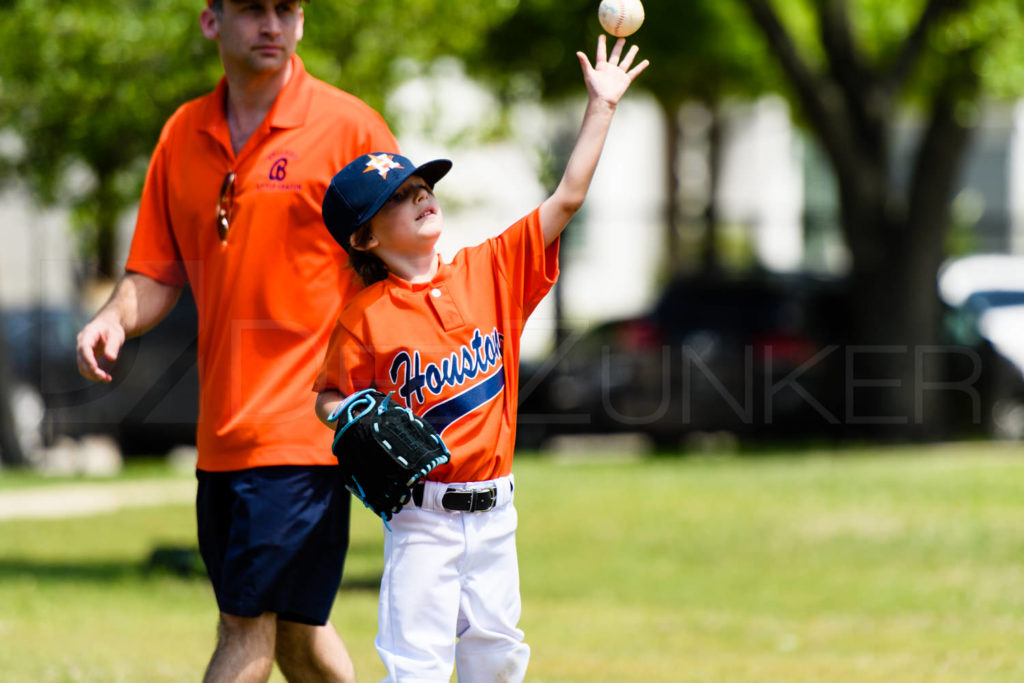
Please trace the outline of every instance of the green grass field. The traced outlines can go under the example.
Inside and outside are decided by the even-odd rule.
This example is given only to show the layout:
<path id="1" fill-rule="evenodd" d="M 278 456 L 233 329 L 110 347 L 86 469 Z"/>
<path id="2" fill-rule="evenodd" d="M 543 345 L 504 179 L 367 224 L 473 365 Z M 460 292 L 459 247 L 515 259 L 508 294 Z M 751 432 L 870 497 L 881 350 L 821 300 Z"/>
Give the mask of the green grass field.
<path id="1" fill-rule="evenodd" d="M 529 681 L 1024 681 L 1024 448 L 984 443 L 924 448 L 843 450 L 839 452 L 645 459 L 520 458 L 516 468 L 524 631 L 533 650 Z M 181 504 L 67 519 L 0 521 L 0 680 L 7 682 L 74 681 L 198 681 L 214 643 L 215 607 L 206 582 L 146 569 L 146 560 L 155 545 L 193 545 L 194 521 L 191 505 Z M 378 681 L 383 674 L 372 645 L 380 554 L 380 523 L 360 507 L 355 515 L 349 568 L 332 619 L 350 647 L 361 681 Z M 0 474 L 0 497 L 38 484 L 31 476 Z"/>

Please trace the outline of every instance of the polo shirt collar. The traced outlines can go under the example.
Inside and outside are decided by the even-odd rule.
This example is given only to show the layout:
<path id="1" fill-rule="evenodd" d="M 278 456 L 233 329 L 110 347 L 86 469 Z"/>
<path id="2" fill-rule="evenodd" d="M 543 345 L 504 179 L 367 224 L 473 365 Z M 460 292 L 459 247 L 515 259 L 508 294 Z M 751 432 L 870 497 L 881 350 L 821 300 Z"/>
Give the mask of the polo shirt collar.
<path id="1" fill-rule="evenodd" d="M 292 73 L 290 78 L 276 100 L 274 106 L 268 115 L 271 119 L 270 126 L 278 128 L 292 128 L 302 126 L 306 121 L 313 93 L 311 85 L 311 79 L 305 69 L 304 64 L 299 56 L 296 54 L 292 56 Z"/>
<path id="2" fill-rule="evenodd" d="M 296 53 L 291 59 L 292 73 L 268 114 L 270 128 L 293 128 L 302 126 L 307 118 L 313 94 L 312 79 L 304 68 L 304 63 Z M 224 104 L 228 86 L 226 76 L 222 76 L 215 89 L 207 98 L 207 108 L 200 120 L 201 129 L 216 137 L 218 129 L 227 131 L 227 120 Z"/>

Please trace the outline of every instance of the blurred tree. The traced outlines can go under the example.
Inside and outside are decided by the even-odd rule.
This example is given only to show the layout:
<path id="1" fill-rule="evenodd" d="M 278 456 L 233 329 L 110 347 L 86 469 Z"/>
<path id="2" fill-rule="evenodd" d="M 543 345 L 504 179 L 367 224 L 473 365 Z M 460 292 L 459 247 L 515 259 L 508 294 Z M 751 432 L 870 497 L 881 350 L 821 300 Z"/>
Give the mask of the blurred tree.
<path id="1" fill-rule="evenodd" d="M 945 254 L 952 196 L 980 103 L 987 97 L 1019 94 L 1024 83 L 1024 9 L 1020 0 L 735 0 L 731 2 L 646 0 L 646 23 L 633 38 L 654 64 L 638 85 L 654 93 L 666 121 L 666 256 L 680 261 L 677 146 L 680 135 L 678 111 L 682 103 L 696 99 L 715 113 L 724 97 L 777 90 L 794 102 L 797 115 L 826 151 L 837 181 L 842 233 L 852 259 L 852 349 L 860 349 L 850 366 L 851 380 L 861 383 L 844 419 L 925 430 L 941 423 L 941 391 L 927 391 L 922 369 L 937 344 L 939 311 L 934 276 Z M 511 96 L 524 91 L 551 99 L 579 86 L 573 50 L 592 43 L 597 34 L 596 3 L 586 0 L 521 0 L 516 13 L 493 30 L 484 59 L 473 66 L 504 83 Z M 910 111 L 921 124 L 906 174 L 894 154 L 896 126 Z M 713 238 L 705 240 L 704 265 L 713 263 Z M 707 224 L 714 226 L 714 202 L 708 203 Z M 709 166 L 714 172 L 718 156 L 712 151 Z M 712 122 L 711 141 L 722 135 Z M 879 390 L 873 395 L 862 389 L 871 383 Z"/>
<path id="2" fill-rule="evenodd" d="M 862 347 L 861 362 L 849 367 L 850 378 L 872 383 L 881 390 L 847 406 L 847 418 L 929 434 L 941 421 L 940 393 L 924 391 L 923 362 L 938 340 L 939 306 L 934 278 L 946 252 L 952 198 L 982 98 L 1020 93 L 1024 85 L 1024 10 L 1018 0 L 803 0 L 737 0 L 747 9 L 783 70 L 798 111 L 827 154 L 837 180 L 842 234 L 851 256 L 853 340 Z M 910 111 L 922 125 L 911 149 L 908 173 L 899 173 L 894 148 L 897 121 Z"/>
<path id="3" fill-rule="evenodd" d="M 84 250 L 95 259 L 95 268 L 100 276 L 114 276 L 115 225 L 121 211 L 137 199 L 145 166 L 163 122 L 178 104 L 205 91 L 216 79 L 216 52 L 200 35 L 195 17 L 198 3 L 182 0 L 134 3 L 130 6 L 110 1 L 17 0 L 0 5 L 0 39 L 5 47 L 0 54 L 0 127 L 14 133 L 24 145 L 15 158 L 7 158 L 6 169 L 26 181 L 40 204 L 70 203 Z"/>
<path id="4" fill-rule="evenodd" d="M 0 7 L 0 131 L 10 131 L 19 142 L 13 153 L 0 153 L 0 175 L 25 179 L 40 204 L 70 203 L 83 250 L 99 277 L 115 277 L 115 230 L 118 217 L 137 201 L 149 155 L 165 120 L 182 102 L 211 90 L 221 72 L 215 44 L 203 38 L 198 26 L 201 0 L 140 0 L 129 5 L 111 0 L 5 0 Z M 514 0 L 481 3 L 434 0 L 319 0 L 306 6 L 306 33 L 299 50 L 312 74 L 356 94 L 379 108 L 392 85 L 406 74 L 396 64 L 398 58 L 429 59 L 445 53 L 468 57 L 478 45 L 488 24 L 504 16 L 514 5 Z"/>
<path id="5" fill-rule="evenodd" d="M 636 87 L 652 93 L 662 113 L 666 145 L 663 152 L 664 180 L 665 269 L 670 276 L 685 260 L 679 236 L 685 214 L 680 204 L 680 146 L 683 135 L 680 110 L 685 102 L 700 102 L 710 111 L 709 190 L 703 210 L 704 250 L 698 261 L 710 269 L 715 263 L 715 187 L 718 165 L 717 141 L 722 138 L 720 105 L 726 98 L 764 92 L 781 81 L 765 47 L 738 5 L 727 2 L 645 0 L 645 22 L 639 32 L 626 40 L 640 46 L 640 58 L 649 58 L 654 66 L 645 72 Z M 593 0 L 520 0 L 515 13 L 491 30 L 482 59 L 469 66 L 499 85 L 505 97 L 536 96 L 551 100 L 582 91 L 583 86 L 574 52 L 580 49 L 592 57 L 600 28 L 597 18 L 598 3 Z"/>
<path id="6" fill-rule="evenodd" d="M 310 70 L 320 78 L 358 95 L 379 110 L 384 110 L 386 97 L 399 82 L 425 71 L 431 62 L 443 56 L 456 57 L 470 63 L 475 61 L 487 38 L 489 28 L 509 15 L 516 7 L 518 0 L 491 0 L 484 2 L 441 0 L 317 0 L 305 7 L 307 21 L 300 51 Z"/>

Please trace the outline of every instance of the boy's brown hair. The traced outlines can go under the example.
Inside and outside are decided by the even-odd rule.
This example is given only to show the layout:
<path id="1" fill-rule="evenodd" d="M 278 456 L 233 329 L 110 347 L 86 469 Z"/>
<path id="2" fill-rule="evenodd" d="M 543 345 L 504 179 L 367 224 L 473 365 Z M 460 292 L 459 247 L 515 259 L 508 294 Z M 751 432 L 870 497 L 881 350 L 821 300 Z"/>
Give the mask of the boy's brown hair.
<path id="1" fill-rule="evenodd" d="M 365 223 L 357 228 L 351 237 L 352 248 L 348 249 L 350 266 L 354 269 L 364 286 L 368 286 L 376 282 L 386 279 L 389 272 L 385 263 L 377 256 L 364 248 L 369 242 L 372 236 L 370 223 Z"/>

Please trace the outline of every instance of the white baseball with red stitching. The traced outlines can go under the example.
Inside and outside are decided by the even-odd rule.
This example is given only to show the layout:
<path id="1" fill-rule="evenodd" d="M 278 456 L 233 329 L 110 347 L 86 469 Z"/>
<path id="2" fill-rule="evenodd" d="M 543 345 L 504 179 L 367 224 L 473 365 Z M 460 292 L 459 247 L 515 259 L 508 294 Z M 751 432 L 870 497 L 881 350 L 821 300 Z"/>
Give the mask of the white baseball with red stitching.
<path id="1" fill-rule="evenodd" d="M 599 21 L 603 29 L 612 36 L 619 37 L 629 36 L 638 30 L 644 21 L 645 15 L 643 6 L 640 0 L 602 0 L 598 13 Z"/>

